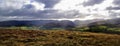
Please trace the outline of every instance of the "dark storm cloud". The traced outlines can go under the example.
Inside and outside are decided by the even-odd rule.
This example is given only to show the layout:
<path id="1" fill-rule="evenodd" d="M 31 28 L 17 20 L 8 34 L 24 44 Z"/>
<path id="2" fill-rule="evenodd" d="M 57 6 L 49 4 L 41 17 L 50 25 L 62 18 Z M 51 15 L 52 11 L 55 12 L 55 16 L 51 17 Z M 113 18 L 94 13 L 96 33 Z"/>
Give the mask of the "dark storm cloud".
<path id="1" fill-rule="evenodd" d="M 22 7 L 24 9 L 30 9 L 35 8 L 35 6 L 31 4 L 27 4 Z"/>
<path id="2" fill-rule="evenodd" d="M 116 5 L 120 5 L 120 0 L 114 0 L 113 4 L 114 3 Z"/>
<path id="3" fill-rule="evenodd" d="M 93 5 L 102 3 L 104 0 L 88 0 L 88 1 L 83 3 L 84 6 L 93 6 Z"/>
<path id="4" fill-rule="evenodd" d="M 0 7 L 0 16 L 3 16 L 9 13 L 15 9 L 8 8 L 10 9 L 1 9 Z"/>
<path id="5" fill-rule="evenodd" d="M 44 3 L 45 4 L 45 8 L 51 8 L 55 5 L 61 1 L 59 0 L 34 0 L 41 3 Z"/>
<path id="6" fill-rule="evenodd" d="M 82 14 L 77 11 L 73 10 L 72 11 L 58 12 L 58 10 L 46 10 L 40 11 L 42 10 L 36 11 L 35 11 L 32 9 L 26 9 L 22 8 L 24 9 L 15 10 L 11 12 L 4 14 L 4 16 L 21 16 L 32 17 L 34 19 L 38 19 L 36 18 L 41 19 L 60 19 L 65 18 L 69 19 L 76 18 L 81 18 L 86 16 Z"/>
<path id="7" fill-rule="evenodd" d="M 24 19 L 22 18 L 27 19 L 64 19 L 62 18 L 71 19 L 79 18 L 82 19 L 80 18 L 84 19 L 86 16 L 90 16 L 87 14 L 89 14 L 91 13 L 80 13 L 79 9 L 81 8 L 79 8 L 74 10 L 75 9 L 69 10 L 64 10 L 66 11 L 58 10 L 53 8 L 56 4 L 60 2 L 61 0 L 34 0 L 29 3 L 30 0 L 29 1 L 27 0 L 21 0 L 23 1 L 19 0 L 12 1 L 10 0 L 5 0 L 5 1 L 3 0 L 3 2 L 0 1 L 0 19 L 6 20 L 10 20 L 15 18 L 15 20 L 20 19 Z M 82 4 L 80 5 L 89 6 L 94 6 L 96 4 L 100 4 L 105 0 L 87 0 L 89 1 L 85 2 Z M 118 7 L 107 7 L 107 10 L 111 11 L 109 10 L 115 10 L 116 12 L 116 10 L 120 10 L 120 9 L 119 5 Z M 115 13 L 114 11 L 113 12 L 110 12 L 110 16 L 113 17 L 119 16 L 120 15 L 119 13 Z M 115 4 L 120 5 L 119 0 L 115 0 L 114 3 Z M 90 8 L 90 11 L 88 10 L 90 12 L 92 12 L 96 10 L 96 12 L 100 10 L 99 9 L 91 10 Z M 46 5 L 45 6 L 45 7 L 38 4 L 38 3 Z M 98 13 L 99 14 L 92 17 L 97 17 L 95 18 L 99 17 L 98 15 L 100 14 Z M 41 6 L 43 9 L 42 11 L 40 8 Z M 5 5 L 5 4 L 9 4 L 10 5 Z M 68 4 L 68 5 L 72 6 L 69 4 Z M 92 15 L 94 15 L 94 14 L 90 14 Z M 81 0 L 77 0 L 79 1 Z M 74 3 L 76 3 L 75 1 Z M 62 5 L 64 5 L 63 3 Z M 86 8 L 85 6 L 84 8 Z M 100 8 L 102 8 L 101 6 Z M 105 18 L 104 16 L 103 18 Z M 65 0 L 62 0 L 63 1 Z"/>
<path id="8" fill-rule="evenodd" d="M 110 11 L 109 13 L 111 14 L 109 15 L 111 19 L 112 18 L 118 18 L 116 17 L 120 16 L 120 12 L 118 12 Z"/>
<path id="9" fill-rule="evenodd" d="M 4 14 L 0 14 L 0 15 L 5 16 L 26 16 L 30 17 L 43 18 L 48 18 L 53 16 L 55 12 L 56 14 L 57 10 L 45 10 L 41 11 L 41 10 L 36 11 L 30 7 L 26 7 L 31 9 L 22 8 L 24 9 L 12 10 L 14 11 L 10 12 L 7 13 L 2 11 L 0 13 L 6 13 Z"/>
<path id="10" fill-rule="evenodd" d="M 107 7 L 106 10 L 108 10 L 110 15 L 109 14 L 110 18 L 118 18 L 119 15 L 120 17 L 120 12 L 116 12 L 119 10 L 120 10 L 120 0 L 115 0 L 112 2 L 114 6 Z"/>
<path id="11" fill-rule="evenodd" d="M 110 7 L 112 6 L 105 8 L 108 10 L 120 10 L 120 7 Z"/>

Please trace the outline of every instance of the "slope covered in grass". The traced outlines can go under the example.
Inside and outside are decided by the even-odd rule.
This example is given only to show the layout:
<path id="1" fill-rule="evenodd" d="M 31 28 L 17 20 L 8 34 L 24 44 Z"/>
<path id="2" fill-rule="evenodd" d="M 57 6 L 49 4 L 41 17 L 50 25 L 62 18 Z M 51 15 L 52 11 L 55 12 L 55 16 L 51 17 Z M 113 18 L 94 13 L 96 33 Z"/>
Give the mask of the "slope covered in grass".
<path id="1" fill-rule="evenodd" d="M 111 34 L 95 33 L 86 32 L 70 31 L 64 31 L 52 30 L 42 31 L 44 30 L 39 31 L 35 30 L 16 30 L 4 29 L 0 29 L 0 46 L 120 46 L 120 35 Z"/>

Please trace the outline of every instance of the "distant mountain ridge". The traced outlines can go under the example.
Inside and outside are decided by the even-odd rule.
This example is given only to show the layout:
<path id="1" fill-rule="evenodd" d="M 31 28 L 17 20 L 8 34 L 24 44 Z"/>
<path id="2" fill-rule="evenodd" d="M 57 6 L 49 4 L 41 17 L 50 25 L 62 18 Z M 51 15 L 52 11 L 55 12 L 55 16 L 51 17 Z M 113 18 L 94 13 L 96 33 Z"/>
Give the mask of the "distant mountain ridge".
<path id="1" fill-rule="evenodd" d="M 24 26 L 28 26 L 32 27 L 30 26 L 37 27 L 42 27 L 49 28 L 47 27 L 52 28 L 56 28 L 54 27 L 58 28 L 57 27 L 61 28 L 65 28 L 69 27 L 67 28 L 71 27 L 75 27 L 75 26 L 74 22 L 67 20 L 60 21 L 54 20 L 37 20 L 25 21 L 26 20 L 22 21 L 10 20 L 12 21 L 4 21 L 0 22 L 0 27 L 5 27 L 18 26 L 16 27 Z"/>
<path id="2" fill-rule="evenodd" d="M 97 19 L 93 20 L 80 21 L 80 20 L 73 21 L 65 20 L 57 21 L 59 20 L 28 20 L 30 21 L 26 20 L 22 20 L 16 21 L 18 20 L 5 21 L 1 21 L 0 23 L 0 27 L 5 27 L 18 26 L 18 27 L 21 26 L 29 26 L 42 27 L 48 28 L 51 27 L 49 28 L 54 27 L 62 28 L 66 28 L 69 27 L 67 28 L 78 27 L 88 26 L 99 25 L 97 24 L 104 25 L 111 26 L 115 27 L 113 26 L 118 27 L 120 27 L 120 18 L 115 18 L 117 19 L 102 20 Z"/>
<path id="3" fill-rule="evenodd" d="M 120 27 L 120 18 L 114 18 L 116 19 L 112 19 L 106 20 L 98 21 L 88 24 L 90 26 L 99 25 L 103 25 L 111 27 Z"/>

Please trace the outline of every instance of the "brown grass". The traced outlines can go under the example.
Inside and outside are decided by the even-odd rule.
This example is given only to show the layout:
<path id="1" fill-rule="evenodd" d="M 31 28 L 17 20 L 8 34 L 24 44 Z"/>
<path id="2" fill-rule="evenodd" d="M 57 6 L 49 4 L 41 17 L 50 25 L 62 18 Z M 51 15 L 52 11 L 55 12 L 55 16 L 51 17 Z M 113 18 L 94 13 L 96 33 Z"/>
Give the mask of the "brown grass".
<path id="1" fill-rule="evenodd" d="M 43 31 L 27 30 L 16 30 L 4 29 L 0 29 L 0 46 L 120 46 L 120 35 L 112 34 L 95 33 L 85 32 L 69 31 L 54 31 L 56 30 Z"/>

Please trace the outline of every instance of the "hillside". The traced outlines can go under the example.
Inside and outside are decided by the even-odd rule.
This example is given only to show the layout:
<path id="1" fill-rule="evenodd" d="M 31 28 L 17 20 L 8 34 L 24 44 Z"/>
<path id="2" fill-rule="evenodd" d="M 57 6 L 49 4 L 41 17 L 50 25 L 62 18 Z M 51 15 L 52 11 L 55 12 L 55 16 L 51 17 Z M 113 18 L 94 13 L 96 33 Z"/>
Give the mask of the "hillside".
<path id="1" fill-rule="evenodd" d="M 111 27 L 120 27 L 120 18 L 114 18 L 116 19 L 111 19 L 99 21 L 93 22 L 87 25 L 89 26 L 102 25 L 108 26 Z"/>
<path id="2" fill-rule="evenodd" d="M 4 29 L 0 29 L 0 46 L 120 46 L 120 35 L 112 34 L 95 33 L 85 32 L 71 31 L 67 31 L 51 30 L 45 30 L 47 31 L 43 30 L 45 31 L 41 30 L 19 30 L 15 29 L 17 30 Z"/>
<path id="3" fill-rule="evenodd" d="M 57 23 L 62 25 L 62 23 L 64 27 L 65 24 L 74 23 L 72 21 L 66 20 L 61 21 L 55 20 L 11 20 L 7 21 L 0 21 L 0 27 L 5 27 L 16 26 L 20 27 L 18 26 L 39 26 L 37 27 L 45 25 L 49 23 Z"/>

